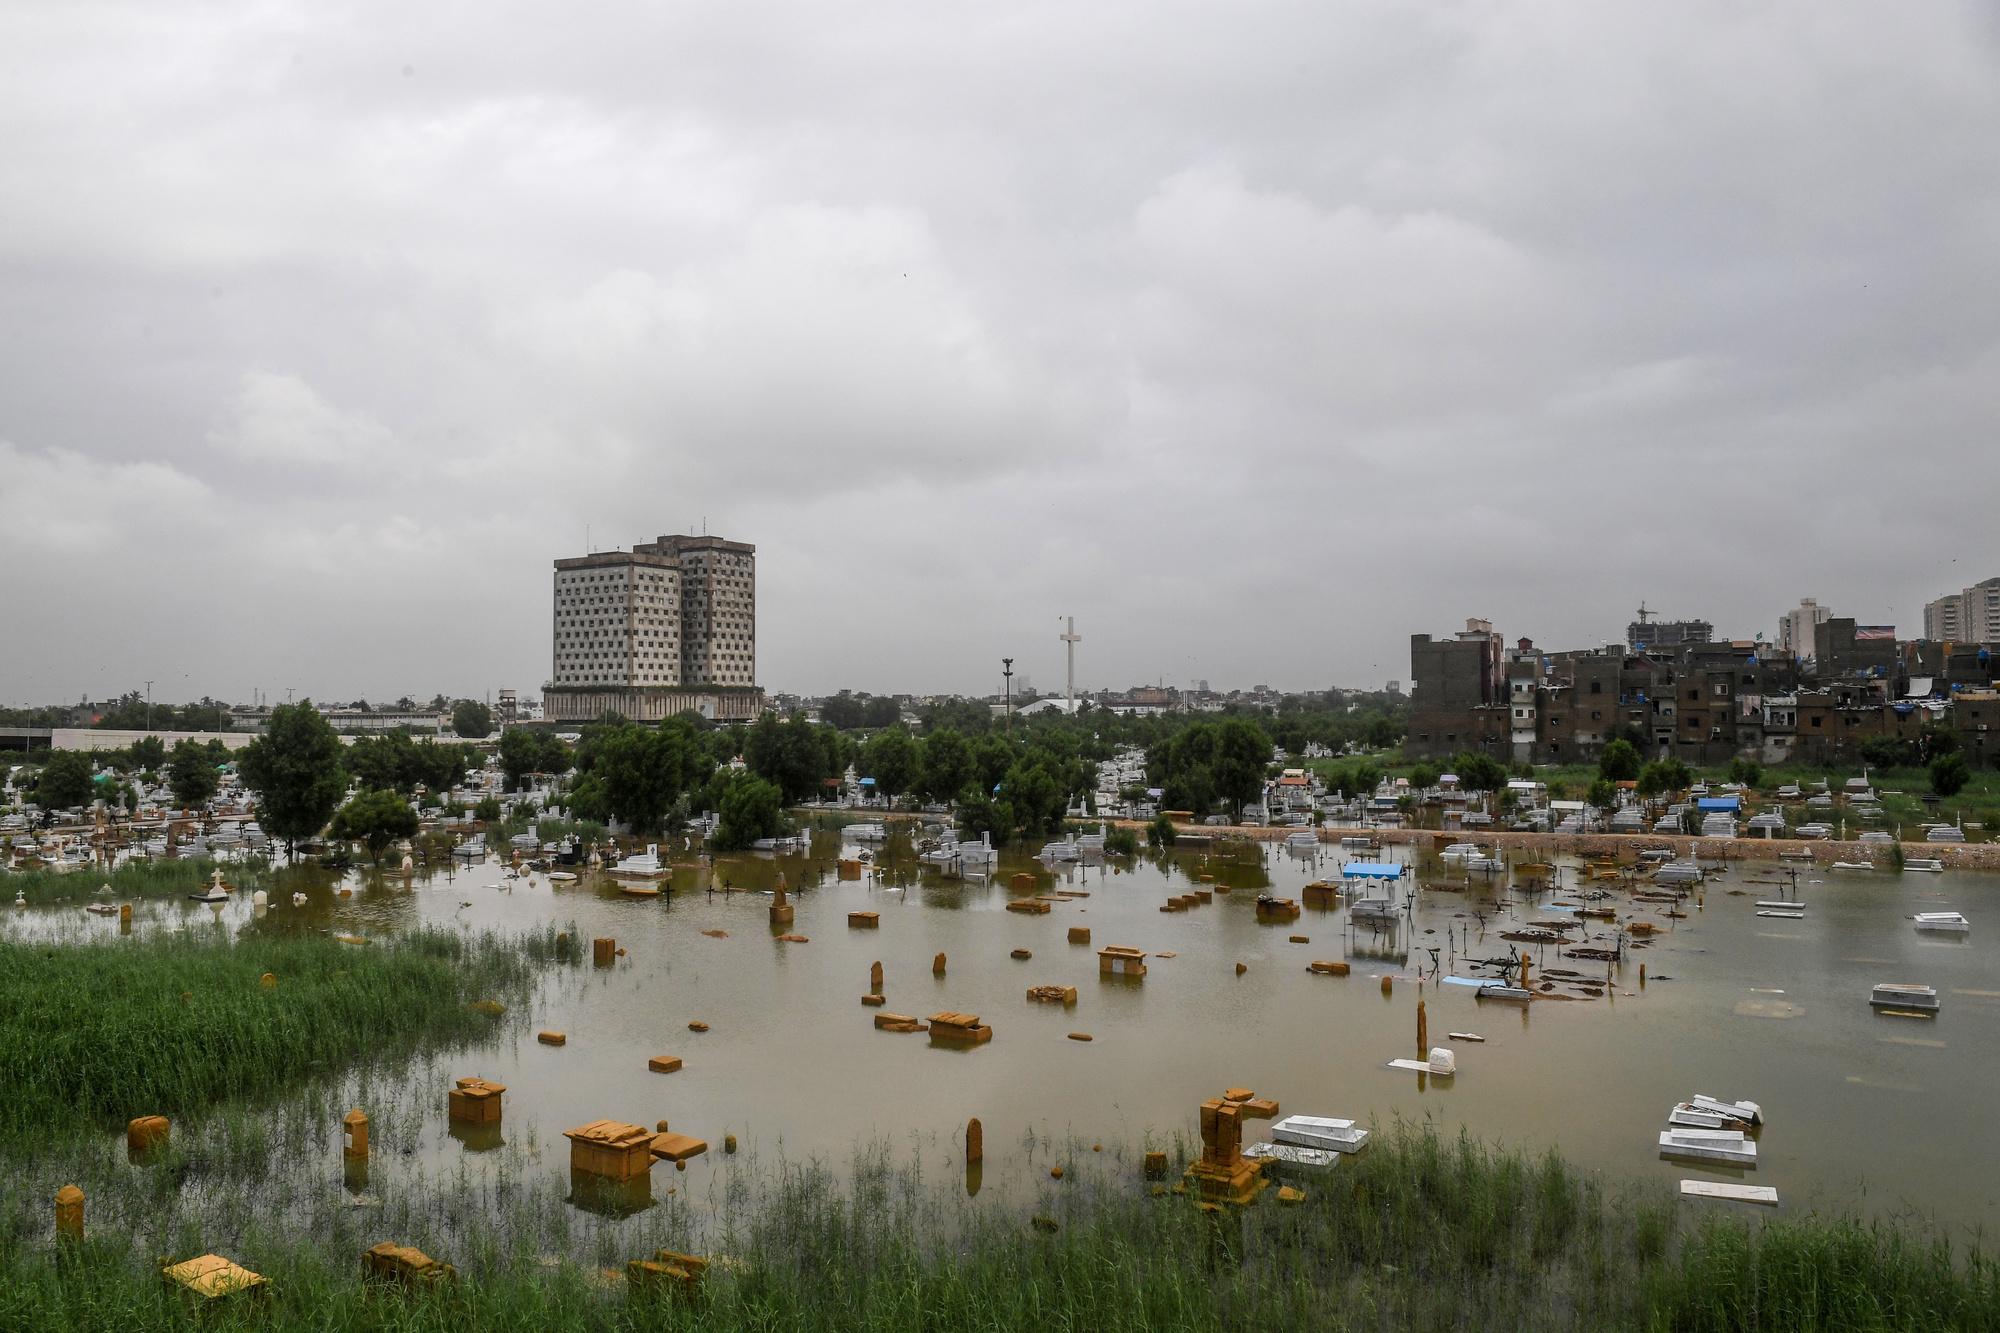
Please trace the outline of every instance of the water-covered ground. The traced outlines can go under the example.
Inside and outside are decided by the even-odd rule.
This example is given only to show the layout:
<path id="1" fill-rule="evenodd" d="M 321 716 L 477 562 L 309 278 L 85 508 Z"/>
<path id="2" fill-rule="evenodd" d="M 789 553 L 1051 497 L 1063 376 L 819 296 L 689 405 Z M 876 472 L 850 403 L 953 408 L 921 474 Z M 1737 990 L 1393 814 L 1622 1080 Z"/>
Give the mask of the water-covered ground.
<path id="1" fill-rule="evenodd" d="M 1800 878 L 1805 920 L 1759 918 L 1754 902 L 1780 894 L 1773 863 L 1734 864 L 1686 901 L 1682 918 L 1618 885 L 1578 885 L 1573 865 L 1556 890 L 1533 895 L 1465 877 L 1418 853 L 1414 912 L 1393 929 L 1352 928 L 1341 898 L 1280 925 L 1257 920 L 1258 892 L 1303 900 L 1307 882 L 1338 877 L 1341 852 L 1260 846 L 1059 869 L 1010 854 L 990 880 L 952 880 L 918 868 L 906 834 L 889 843 L 861 880 L 837 880 L 835 858 L 864 850 L 823 828 L 808 855 L 728 857 L 711 867 L 678 850 L 671 895 L 632 899 L 593 873 L 568 883 L 486 862 L 416 879 L 294 870 L 260 916 L 241 895 L 217 911 L 182 900 L 137 903 L 133 940 L 156 930 L 319 931 L 383 938 L 421 922 L 504 929 L 557 922 L 625 949 L 613 966 L 562 973 L 497 1046 L 355 1089 L 385 1104 L 369 1181 L 350 1192 L 393 1196 L 401 1179 L 455 1179 L 468 1198 L 492 1197 L 499 1174 L 568 1178 L 565 1128 L 608 1117 L 650 1126 L 662 1119 L 712 1145 L 681 1172 L 655 1167 L 652 1195 L 687 1203 L 721 1198 L 725 1132 L 763 1160 L 844 1162 L 869 1142 L 956 1174 L 963 1122 L 980 1117 L 987 1147 L 983 1186 L 1004 1198 L 1045 1185 L 1052 1144 L 1127 1148 L 1192 1132 L 1197 1103 L 1229 1086 L 1249 1087 L 1296 1112 L 1363 1119 L 1426 1118 L 1497 1141 L 1559 1148 L 1572 1162 L 1620 1176 L 1734 1178 L 1777 1187 L 1787 1210 L 1841 1205 L 1876 1214 L 1917 1213 L 1963 1231 L 2000 1224 L 2000 1181 L 1980 1152 L 2000 1069 L 2000 881 L 1989 875 L 1812 872 Z M 1656 1142 L 1672 1103 L 1698 1093 L 1757 1100 L 1767 1113 L 1757 1168 L 1738 1177 L 1658 1158 Z M 1500 939 L 1568 903 L 1613 907 L 1618 921 L 1588 923 L 1606 945 L 1619 925 L 1651 921 L 1659 932 L 1617 964 L 1571 960 L 1550 947 Z M 1611 978 L 1598 997 L 1497 1005 L 1438 979 L 1525 947 L 1541 975 Z M 879 1032 L 861 999 L 879 960 L 892 1013 L 976 1012 L 995 1036 L 971 1050 L 934 1046 L 925 1035 Z M 508 1085 L 499 1141 L 447 1132 L 444 1093 L 454 1075 L 475 1073 Z M 117 919 L 83 916 L 79 902 L 10 913 L 0 930 L 78 937 L 118 934 Z M 1869 1009 L 1870 987 L 1888 980 L 1933 984 L 1944 1002 L 1936 1019 L 1887 1018 Z M 1420 995 L 1433 1044 L 1454 1047 L 1460 1072 L 1446 1081 L 1387 1068 L 1390 1058 L 1414 1056 Z M 1112 943 L 1148 951 L 1148 975 L 1140 983 L 1101 981 L 1096 950 Z M 1973 918 L 1967 937 L 1920 936 L 1910 914 L 1952 908 Z M 1071 892 L 1041 916 L 1003 910 L 1025 872 L 1040 893 Z M 1205 875 L 1231 890 L 1183 913 L 1158 910 Z M 794 892 L 795 923 L 772 928 L 766 891 L 781 872 Z M 1074 1008 L 1027 1001 L 1037 985 L 1076 986 Z M 1348 960 L 1348 977 L 1309 974 L 1310 960 Z M 678 1073 L 649 1073 L 649 1056 L 680 1056 Z M 850 928 L 851 911 L 878 912 L 878 929 Z M 540 1028 L 565 1031 L 565 1047 L 538 1044 Z"/>

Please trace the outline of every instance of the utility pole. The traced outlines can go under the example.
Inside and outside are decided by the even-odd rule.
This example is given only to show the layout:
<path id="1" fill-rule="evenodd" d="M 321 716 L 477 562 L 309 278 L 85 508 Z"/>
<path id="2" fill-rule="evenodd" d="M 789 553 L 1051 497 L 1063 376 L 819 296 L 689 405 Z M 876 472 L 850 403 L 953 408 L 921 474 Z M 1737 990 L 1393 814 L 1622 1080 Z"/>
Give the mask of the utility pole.
<path id="1" fill-rule="evenodd" d="M 1003 666 L 1005 714 L 1007 730 L 1010 737 L 1012 733 L 1012 714 L 1011 693 L 1012 663 L 1014 659 L 1010 657 L 1002 658 Z"/>
<path id="2" fill-rule="evenodd" d="M 145 729 L 149 734 L 152 730 L 152 702 L 151 697 L 154 681 L 150 680 L 145 682 L 147 693 L 146 697 L 147 705 Z"/>
<path id="3" fill-rule="evenodd" d="M 1066 713 L 1073 716 L 1075 712 L 1074 683 L 1074 654 L 1076 644 L 1081 641 L 1081 636 L 1074 631 L 1074 617 L 1066 617 L 1066 631 L 1058 638 L 1066 644 L 1067 654 L 1067 677 L 1065 701 Z"/>

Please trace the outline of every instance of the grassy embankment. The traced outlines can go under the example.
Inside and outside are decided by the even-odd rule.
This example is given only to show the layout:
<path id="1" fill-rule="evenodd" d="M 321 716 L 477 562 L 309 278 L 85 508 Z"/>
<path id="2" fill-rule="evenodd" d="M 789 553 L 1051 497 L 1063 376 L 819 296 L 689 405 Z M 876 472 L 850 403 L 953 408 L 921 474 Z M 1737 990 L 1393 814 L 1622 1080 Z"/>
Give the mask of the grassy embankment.
<path id="1" fill-rule="evenodd" d="M 1659 1184 L 1613 1187 L 1552 1157 L 1537 1159 L 1404 1127 L 1308 1186 L 1305 1203 L 1205 1216 L 1182 1196 L 1148 1197 L 1129 1153 L 1040 1146 L 1070 1169 L 1030 1209 L 964 1199 L 955 1183 L 865 1157 L 845 1186 L 823 1167 L 762 1169 L 735 1159 L 754 1179 L 718 1203 L 724 1221 L 704 1246 L 684 1213 L 647 1242 L 702 1249 L 720 1260 L 695 1298 L 635 1298 L 604 1268 L 644 1246 L 586 1245 L 586 1260 L 552 1265 L 506 1237 L 445 1250 L 424 1233 L 423 1221 L 448 1211 L 433 1204 L 398 1218 L 416 1229 L 397 1236 L 461 1266 L 459 1283 L 425 1295 L 367 1288 L 357 1258 L 383 1224 L 336 1208 L 313 1233 L 273 1228 L 232 1254 L 270 1281 L 262 1306 L 194 1315 L 161 1285 L 134 1238 L 108 1227 L 66 1256 L 41 1243 L 0 1254 L 0 1325 L 77 1328 L 548 1329 L 1170 1329 L 1174 1328 L 1947 1330 L 2000 1327 L 2000 1269 L 1917 1233 L 1832 1218 L 1756 1219 L 1679 1202 Z M 560 1190 L 535 1193 L 534 1210 L 562 1213 L 567 1207 Z"/>

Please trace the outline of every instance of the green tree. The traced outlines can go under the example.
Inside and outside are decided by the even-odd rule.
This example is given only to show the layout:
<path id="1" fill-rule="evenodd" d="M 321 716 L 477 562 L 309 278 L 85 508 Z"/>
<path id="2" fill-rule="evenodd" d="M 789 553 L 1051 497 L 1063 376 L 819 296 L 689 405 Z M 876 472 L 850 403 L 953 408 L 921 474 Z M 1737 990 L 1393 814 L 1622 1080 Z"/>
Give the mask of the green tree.
<path id="1" fill-rule="evenodd" d="M 569 743 L 553 733 L 541 733 L 539 741 L 540 754 L 534 771 L 544 776 L 559 777 L 569 772 L 573 766 L 574 753 Z"/>
<path id="2" fill-rule="evenodd" d="M 1638 751 L 1629 740 L 1617 739 L 1604 746 L 1598 765 L 1600 776 L 1613 782 L 1637 779 L 1641 771 L 1641 759 Z"/>
<path id="3" fill-rule="evenodd" d="M 239 753 L 238 771 L 246 785 L 258 795 L 257 813 L 260 823 L 270 835 L 286 841 L 289 852 L 298 841 L 316 836 L 324 828 L 340 802 L 345 786 L 341 741 L 308 698 L 272 709 L 265 732 Z"/>
<path id="4" fill-rule="evenodd" d="M 59 750 L 51 753 L 40 769 L 35 785 L 35 802 L 46 810 L 66 809 L 88 805 L 94 798 L 94 767 L 86 751 Z"/>
<path id="5" fill-rule="evenodd" d="M 1428 763 L 1419 763 L 1412 768 L 1408 776 L 1412 788 L 1417 791 L 1424 791 L 1435 787 L 1439 776 L 1439 769 Z"/>
<path id="6" fill-rule="evenodd" d="M 167 766 L 168 782 L 178 806 L 184 809 L 200 808 L 219 790 L 220 775 L 213 757 L 205 747 L 184 739 L 175 745 Z"/>
<path id="7" fill-rule="evenodd" d="M 164 762 L 166 755 L 166 747 L 163 741 L 157 736 L 148 735 L 133 743 L 129 750 L 133 766 L 142 771 L 157 771 Z"/>
<path id="8" fill-rule="evenodd" d="M 957 730 L 944 728 L 933 732 L 924 739 L 918 786 L 927 801 L 949 802 L 960 796 L 973 781 L 975 773 L 973 748 Z"/>
<path id="9" fill-rule="evenodd" d="M 408 752 L 409 769 L 398 789 L 411 790 L 419 783 L 433 790 L 447 789 L 465 781 L 467 771 L 479 765 L 476 753 L 472 746 L 444 743 L 429 739 L 412 743 Z"/>
<path id="10" fill-rule="evenodd" d="M 1163 789 L 1164 807 L 1204 813 L 1217 803 L 1225 804 L 1239 818 L 1242 806 L 1260 793 L 1272 749 L 1268 737 L 1257 727 L 1243 718 L 1226 718 L 1219 722 L 1201 720 L 1155 742 L 1146 752 L 1149 778 Z"/>
<path id="11" fill-rule="evenodd" d="M 777 786 L 786 805 L 793 805 L 819 795 L 823 779 L 833 773 L 828 746 L 822 731 L 799 714 L 781 722 L 775 713 L 764 713 L 743 738 L 743 756 L 748 770 Z"/>
<path id="12" fill-rule="evenodd" d="M 876 790 L 892 805 L 896 796 L 909 790 L 917 778 L 921 762 L 920 746 L 910 735 L 899 727 L 891 727 L 880 732 L 869 740 L 864 751 L 864 776 L 873 776 Z"/>
<path id="13" fill-rule="evenodd" d="M 1177 833 L 1171 820 L 1163 813 L 1154 817 L 1147 829 L 1147 840 L 1149 845 L 1156 848 L 1172 847 L 1177 839 Z"/>
<path id="14" fill-rule="evenodd" d="M 922 730 L 927 736 L 941 730 L 953 730 L 965 736 L 983 735 L 992 728 L 992 715 L 990 706 L 981 701 L 955 697 L 934 702 L 923 709 L 921 715 Z"/>
<path id="15" fill-rule="evenodd" d="M 419 827 L 418 816 L 403 797 L 391 790 L 370 788 L 359 792 L 336 811 L 330 830 L 331 836 L 342 841 L 359 841 L 367 847 L 372 861 L 379 863 L 382 852 L 393 840 L 415 836 Z"/>
<path id="16" fill-rule="evenodd" d="M 350 774 L 365 788 L 392 791 L 410 791 L 414 784 L 408 775 L 414 764 L 414 744 L 406 734 L 394 733 L 357 739 L 347 750 L 345 762 Z"/>
<path id="17" fill-rule="evenodd" d="M 1590 784 L 1585 798 L 1588 805 L 1601 812 L 1608 812 L 1614 808 L 1617 798 L 1615 785 L 1611 779 L 1601 776 Z"/>
<path id="18" fill-rule="evenodd" d="M 1959 750 L 1961 744 L 1958 734 L 1946 723 L 1926 723 L 1922 728 L 1916 742 L 1917 753 L 1922 761 L 1928 761 Z"/>
<path id="19" fill-rule="evenodd" d="M 836 695 L 822 701 L 821 716 L 826 723 L 842 730 L 883 728 L 895 725 L 900 720 L 900 709 L 893 697 L 873 695 L 842 690 Z"/>
<path id="20" fill-rule="evenodd" d="M 694 784 L 689 780 L 697 762 L 691 752 L 691 734 L 684 726 L 674 727 L 671 719 L 657 728 L 645 728 L 629 723 L 599 731 L 587 743 L 590 784 L 577 790 L 588 808 L 581 817 L 619 820 L 641 834 L 657 832 L 684 793 Z M 573 800 L 571 814 L 580 814 Z"/>
<path id="21" fill-rule="evenodd" d="M 1642 797 L 1649 798 L 1683 790 L 1692 785 L 1693 775 L 1684 762 L 1676 758 L 1668 758 L 1647 763 L 1637 776 L 1637 790 Z"/>
<path id="22" fill-rule="evenodd" d="M 1384 770 L 1370 761 L 1363 760 L 1356 763 L 1353 770 L 1352 777 L 1356 793 L 1364 796 L 1372 795 L 1384 780 Z"/>
<path id="23" fill-rule="evenodd" d="M 1754 789 L 1761 785 L 1763 778 L 1763 769 L 1761 764 L 1746 756 L 1739 756 L 1731 761 L 1728 770 L 1730 780 L 1744 787 Z"/>
<path id="24" fill-rule="evenodd" d="M 477 700 L 463 699 L 455 703 L 451 712 L 451 723 L 453 732 L 464 740 L 478 740 L 490 735 L 493 729 L 493 715 L 489 706 Z"/>
<path id="25" fill-rule="evenodd" d="M 1061 784 L 1045 763 L 1025 758 L 1011 768 L 1002 783 L 999 803 L 1010 826 L 1018 833 L 1026 835 L 1052 834 L 1060 830 L 1068 800 Z"/>
<path id="26" fill-rule="evenodd" d="M 1469 791 L 1492 791 L 1504 787 L 1508 776 L 1506 769 L 1494 759 L 1482 753 L 1468 750 L 1460 753 L 1454 761 L 1454 769 L 1463 789 Z"/>
<path id="27" fill-rule="evenodd" d="M 502 732 L 498 748 L 498 758 L 509 792 L 528 787 L 531 777 L 538 775 L 557 775 L 567 771 L 571 764 L 571 753 L 567 744 L 552 734 L 539 733 L 523 727 L 513 727 Z"/>
<path id="28" fill-rule="evenodd" d="M 1229 718 L 1220 723 L 1217 730 L 1211 772 L 1218 796 L 1230 805 L 1232 814 L 1240 818 L 1242 806 L 1255 799 L 1262 790 L 1266 767 L 1272 752 L 1272 742 L 1257 726 L 1243 719 Z"/>
<path id="29" fill-rule="evenodd" d="M 759 839 L 779 836 L 784 830 L 782 793 L 775 784 L 746 772 L 733 774 L 722 788 L 717 805 L 719 819 L 714 833 L 709 840 L 711 846 L 722 851 L 742 850 Z"/>
<path id="30" fill-rule="evenodd" d="M 1018 753 L 1017 746 L 1007 737 L 998 731 L 990 731 L 972 744 L 976 780 L 982 793 L 991 796 L 995 787 L 1003 782 L 1007 770 L 1012 767 Z"/>
<path id="31" fill-rule="evenodd" d="M 1970 778 L 1969 767 L 1962 753 L 1953 751 L 1942 755 L 1930 763 L 1928 771 L 1932 789 L 1938 796 L 1948 798 L 1956 794 L 1966 786 Z"/>

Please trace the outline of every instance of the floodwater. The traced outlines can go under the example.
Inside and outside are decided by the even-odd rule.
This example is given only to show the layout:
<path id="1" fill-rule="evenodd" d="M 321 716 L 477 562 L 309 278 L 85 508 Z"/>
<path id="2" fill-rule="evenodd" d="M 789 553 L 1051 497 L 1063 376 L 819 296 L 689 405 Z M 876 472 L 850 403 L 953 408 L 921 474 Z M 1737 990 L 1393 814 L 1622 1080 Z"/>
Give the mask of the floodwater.
<path id="1" fill-rule="evenodd" d="M 1289 924 L 1256 920 L 1258 892 L 1300 899 L 1307 882 L 1337 877 L 1343 853 L 1236 844 L 1240 861 L 1184 847 L 1163 859 L 1057 869 L 1011 853 L 989 881 L 948 879 L 918 868 L 906 833 L 882 848 L 862 881 L 836 880 L 841 835 L 821 828 L 809 855 L 724 857 L 712 871 L 678 853 L 672 895 L 630 899 L 590 874 L 574 883 L 508 878 L 498 862 L 462 867 L 413 884 L 356 873 L 342 899 L 328 877 L 253 923 L 246 902 L 224 907 L 225 929 L 326 929 L 382 937 L 424 922 L 506 930 L 556 923 L 628 950 L 611 968 L 580 967 L 549 984 L 516 1035 L 464 1057 L 460 1071 L 506 1083 L 505 1135 L 534 1135 L 542 1163 L 566 1161 L 562 1129 L 607 1117 L 650 1125 L 662 1118 L 711 1144 L 683 1181 L 720 1169 L 725 1130 L 756 1150 L 839 1165 L 864 1141 L 930 1136 L 942 1174 L 958 1170 L 958 1135 L 968 1116 L 984 1122 L 987 1183 L 1008 1191 L 1008 1161 L 1025 1135 L 1136 1147 L 1191 1133 L 1198 1103 L 1229 1086 L 1251 1087 L 1292 1113 L 1347 1117 L 1384 1127 L 1399 1117 L 1564 1156 L 1615 1177 L 1734 1179 L 1777 1187 L 1786 1213 L 1830 1207 L 1931 1219 L 1962 1236 L 2000 1224 L 2000 1178 L 1982 1149 L 2000 1078 L 2000 876 L 1809 870 L 1799 876 L 1805 920 L 1759 918 L 1755 901 L 1780 895 L 1776 862 L 1733 863 L 1686 901 L 1682 920 L 1618 888 L 1605 904 L 1662 932 L 1616 965 L 1602 999 L 1498 1005 L 1435 978 L 1525 948 L 1537 966 L 1604 977 L 1607 967 L 1498 937 L 1579 898 L 1572 867 L 1556 891 L 1494 905 L 1483 878 L 1468 892 L 1433 887 L 1465 876 L 1418 852 L 1414 918 L 1386 933 L 1350 928 L 1346 909 L 1306 910 Z M 1661 1160 L 1656 1145 L 1670 1106 L 1697 1093 L 1760 1102 L 1767 1118 L 1752 1171 Z M 968 1049 L 934 1047 L 926 1035 L 879 1032 L 861 999 L 879 959 L 891 1013 L 974 1012 L 995 1030 L 991 1043 Z M 1871 986 L 1909 980 L 1937 987 L 1943 1012 L 1930 1020 L 1872 1012 Z M 1387 1068 L 1389 1059 L 1415 1056 L 1417 999 L 1426 1000 L 1430 1043 L 1455 1048 L 1459 1073 L 1447 1080 Z M 419 1160 L 479 1171 L 479 1155 L 445 1133 L 443 1084 Z M 181 901 L 137 904 L 138 924 L 212 929 L 210 908 Z M 1115 943 L 1151 953 L 1142 982 L 1100 980 L 1096 950 Z M 1038 892 L 1074 891 L 1044 916 L 1004 911 L 1015 873 L 1034 874 Z M 1955 908 L 1973 919 L 1970 936 L 1919 935 L 1910 914 Z M 1234 890 L 1183 913 L 1158 909 L 1202 874 Z M 781 871 L 794 891 L 795 923 L 770 927 L 766 889 Z M 1075 1008 L 1027 1002 L 1035 985 L 1076 986 Z M 13 914 L 10 930 L 32 930 L 72 906 Z M 1309 974 L 1313 959 L 1348 959 L 1347 978 Z M 649 1073 L 655 1055 L 681 1056 L 679 1073 Z M 849 928 L 855 910 L 879 912 L 879 929 Z M 566 1031 L 566 1047 L 538 1045 L 538 1028 Z M 1089 947 L 1066 942 L 1072 926 L 1091 929 Z M 1408 859 L 1408 847 L 1364 856 Z"/>

